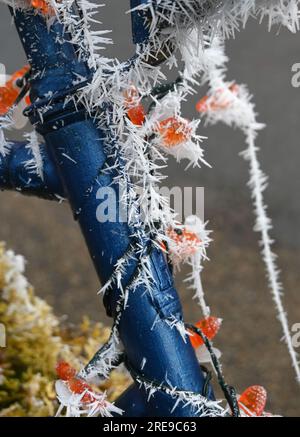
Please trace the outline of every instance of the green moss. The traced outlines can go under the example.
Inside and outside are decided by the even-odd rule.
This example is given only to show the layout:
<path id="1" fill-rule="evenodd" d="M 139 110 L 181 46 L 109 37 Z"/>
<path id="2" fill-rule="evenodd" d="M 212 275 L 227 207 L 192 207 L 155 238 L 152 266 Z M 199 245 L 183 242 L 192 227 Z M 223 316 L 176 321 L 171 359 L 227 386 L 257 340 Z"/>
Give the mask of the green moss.
<path id="1" fill-rule="evenodd" d="M 7 251 L 4 244 L 0 242 L 0 322 L 6 326 L 7 347 L 0 349 L 0 416 L 54 416 L 57 405 L 54 384 L 56 379 L 55 368 L 57 362 L 62 359 L 66 360 L 79 370 L 83 362 L 87 362 L 108 338 L 110 330 L 97 323 L 93 323 L 86 317 L 79 326 L 72 328 L 62 324 L 49 305 L 43 300 L 36 296 L 33 289 L 27 281 L 24 275 L 24 262 L 22 257 L 16 255 L 11 251 Z M 114 400 L 130 383 L 130 378 L 122 371 L 113 371 L 110 379 L 102 384 L 99 389 L 107 391 L 110 400 Z"/>

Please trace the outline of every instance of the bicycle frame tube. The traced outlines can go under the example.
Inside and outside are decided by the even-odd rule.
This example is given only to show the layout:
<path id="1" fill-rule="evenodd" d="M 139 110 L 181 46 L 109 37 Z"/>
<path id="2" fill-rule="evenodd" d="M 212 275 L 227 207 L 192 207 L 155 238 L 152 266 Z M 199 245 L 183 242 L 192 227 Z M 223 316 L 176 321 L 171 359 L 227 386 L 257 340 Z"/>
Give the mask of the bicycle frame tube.
<path id="1" fill-rule="evenodd" d="M 26 147 L 26 142 L 10 142 L 10 148 L 8 153 L 0 158 L 0 190 L 15 190 L 27 195 L 31 195 L 49 200 L 56 200 L 58 201 L 65 197 L 65 194 L 59 176 L 53 163 L 44 145 L 40 145 L 41 154 L 43 161 L 43 173 L 42 177 L 35 172 L 30 170 L 29 166 L 23 164 L 35 159 L 34 158 L 32 151 Z"/>
<path id="2" fill-rule="evenodd" d="M 149 35 L 148 29 L 146 23 L 144 15 L 139 11 L 138 10 L 134 10 L 133 12 L 132 10 L 132 26 L 133 42 L 136 44 L 140 44 L 146 41 Z M 130 3 L 131 9 L 137 8 L 138 6 L 149 3 L 148 2 L 148 0 L 130 0 Z"/>
<path id="3" fill-rule="evenodd" d="M 79 223 L 93 261 L 101 282 L 105 283 L 110 277 L 116 263 L 125 253 L 131 243 L 131 231 L 128 224 L 121 221 L 100 223 L 97 219 L 96 212 L 100 202 L 97 198 L 98 187 L 112 186 L 116 195 L 116 207 L 119 212 L 119 197 L 118 188 L 113 181 L 115 174 L 100 172 L 106 160 L 103 134 L 83 108 L 76 109 L 72 104 L 63 105 L 64 97 L 73 86 L 75 76 L 88 80 L 92 73 L 84 63 L 78 61 L 74 47 L 68 42 L 62 43 L 63 38 L 67 41 L 68 37 L 59 23 L 55 23 L 49 30 L 42 16 L 31 11 L 12 11 L 17 30 L 33 72 L 31 83 L 31 97 L 33 108 L 30 117 L 31 121 L 44 138 L 46 146 L 74 214 Z M 130 292 L 127 307 L 123 314 L 119 328 L 120 336 L 128 362 L 135 371 L 151 381 L 163 382 L 182 390 L 198 393 L 203 393 L 204 377 L 189 340 L 185 342 L 176 328 L 171 329 L 166 320 L 172 316 L 182 320 L 181 305 L 165 257 L 159 249 L 152 248 L 150 255 L 150 266 L 154 281 L 151 294 L 145 285 L 139 285 L 134 292 Z M 149 393 L 136 384 L 123 395 L 116 404 L 125 409 L 125 415 L 138 416 L 196 416 L 193 407 L 189 405 L 184 408 L 181 403 L 172 411 L 173 406 L 176 400 L 161 391 L 156 392 L 148 401 Z M 51 103 L 51 109 L 44 114 L 42 122 L 38 120 L 38 115 L 34 108 L 34 104 L 40 104 L 49 92 L 62 96 Z M 115 317 L 120 290 L 115 286 L 105 301 L 108 313 Z M 125 287 L 137 267 L 137 260 L 133 259 L 128 265 L 123 280 Z"/>

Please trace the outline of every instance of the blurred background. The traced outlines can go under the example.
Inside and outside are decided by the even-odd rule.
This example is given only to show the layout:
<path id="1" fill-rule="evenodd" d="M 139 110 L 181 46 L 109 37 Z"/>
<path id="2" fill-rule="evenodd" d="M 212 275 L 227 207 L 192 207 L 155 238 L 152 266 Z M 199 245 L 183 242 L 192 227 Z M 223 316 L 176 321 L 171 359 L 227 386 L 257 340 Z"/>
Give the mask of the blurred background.
<path id="1" fill-rule="evenodd" d="M 226 379 L 241 392 L 249 385 L 258 384 L 265 386 L 269 393 L 268 409 L 275 413 L 290 416 L 300 416 L 300 388 L 296 381 L 285 346 L 281 340 L 282 334 L 268 287 L 259 253 L 258 236 L 252 231 L 254 222 L 248 184 L 248 167 L 239 154 L 245 147 L 241 133 L 220 125 L 212 128 L 201 127 L 200 133 L 208 137 L 205 143 L 206 158 L 213 167 L 186 171 L 170 159 L 168 171 L 170 186 L 205 186 L 205 217 L 213 231 L 213 240 L 208 253 L 210 261 L 206 263 L 203 278 L 204 285 L 213 314 L 224 319 L 222 329 L 214 344 L 223 351 L 223 362 Z M 254 95 L 260 120 L 268 125 L 259 137 L 260 157 L 263 168 L 269 176 L 269 187 L 266 192 L 266 201 L 275 224 L 273 230 L 285 292 L 284 300 L 289 314 L 290 325 L 300 322 L 299 264 L 300 244 L 299 220 L 300 214 L 300 177 L 298 168 L 300 163 L 300 131 L 299 112 L 300 90 L 291 86 L 291 66 L 300 61 L 299 34 L 294 35 L 282 28 L 280 35 L 275 28 L 268 34 L 266 21 L 262 25 L 251 19 L 246 28 L 227 43 L 227 53 L 230 57 L 228 78 L 247 84 Z M 67 317 L 70 322 L 77 322 L 86 314 L 94 320 L 112 323 L 105 315 L 101 299 L 97 294 L 100 286 L 81 235 L 67 204 L 61 205 L 31 198 L 25 198 L 15 193 L 0 193 L 0 241 L 6 241 L 8 247 L 25 256 L 27 260 L 27 276 L 38 294 L 54 306 L 57 314 Z M 107 47 L 106 56 L 127 59 L 134 50 L 130 40 L 130 16 L 126 14 L 129 1 L 107 0 L 107 4 L 102 10 L 101 18 L 104 28 L 111 30 L 115 45 Z M 12 73 L 27 63 L 6 6 L 0 5 L 0 62 L 6 65 L 7 73 Z M 184 268 L 177 278 L 178 287 L 182 300 L 186 319 L 195 323 L 200 317 L 200 313 L 183 281 L 185 273 Z M 196 96 L 185 106 L 185 117 L 195 117 Z"/>

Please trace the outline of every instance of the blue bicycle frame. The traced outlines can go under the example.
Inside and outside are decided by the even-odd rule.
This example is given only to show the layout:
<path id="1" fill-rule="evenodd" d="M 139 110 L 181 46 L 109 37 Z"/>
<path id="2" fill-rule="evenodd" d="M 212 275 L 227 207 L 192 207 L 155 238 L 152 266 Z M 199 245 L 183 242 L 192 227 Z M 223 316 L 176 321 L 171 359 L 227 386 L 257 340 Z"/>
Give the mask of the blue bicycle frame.
<path id="1" fill-rule="evenodd" d="M 11 10 L 18 33 L 33 73 L 30 82 L 30 94 L 32 105 L 27 112 L 32 123 L 45 140 L 44 151 L 45 176 L 44 181 L 30 179 L 21 165 L 24 161 L 24 145 L 15 143 L 7 157 L 0 165 L 0 186 L 6 189 L 18 188 L 27 193 L 51 199 L 61 196 L 66 197 L 79 224 L 100 280 L 103 284 L 111 277 L 116 263 L 126 252 L 131 242 L 131 231 L 129 225 L 120 221 L 101 223 L 97 220 L 96 211 L 99 204 L 96 194 L 98 187 L 113 187 L 116 194 L 117 209 L 119 204 L 118 189 L 114 182 L 115 173 L 101 172 L 106 161 L 104 134 L 83 107 L 76 108 L 72 102 L 65 104 L 65 97 L 74 92 L 74 79 L 81 77 L 83 82 L 90 80 L 92 73 L 83 61 L 78 60 L 75 48 L 71 43 L 61 24 L 57 22 L 48 29 L 43 16 L 30 10 Z M 127 360 L 136 373 L 148 380 L 166 384 L 179 390 L 202 394 L 205 379 L 190 342 L 184 341 L 177 329 L 171 327 L 165 322 L 171 317 L 183 320 L 182 310 L 178 295 L 174 287 L 173 278 L 163 253 L 152 246 L 149 255 L 153 279 L 152 294 L 145 285 L 139 285 L 135 291 L 129 294 L 128 305 L 122 316 L 119 331 Z M 178 416 L 196 416 L 193 406 L 180 403 L 173 409 L 176 399 L 159 390 L 149 399 L 146 389 L 135 383 L 117 400 L 116 405 L 125 411 L 124 416 Z M 142 43 L 148 38 L 147 26 L 143 16 L 138 12 L 132 13 L 134 43 Z M 108 314 L 115 318 L 120 291 L 115 285 L 105 301 Z M 128 265 L 123 280 L 124 287 L 129 283 L 139 262 L 134 259 Z M 44 112 L 43 121 L 39 119 L 38 110 L 51 102 L 51 108 Z M 135 7 L 148 0 L 131 0 L 131 6 Z M 213 394 L 210 390 L 209 398 L 213 399 Z M 144 241 L 145 247 L 150 242 Z"/>

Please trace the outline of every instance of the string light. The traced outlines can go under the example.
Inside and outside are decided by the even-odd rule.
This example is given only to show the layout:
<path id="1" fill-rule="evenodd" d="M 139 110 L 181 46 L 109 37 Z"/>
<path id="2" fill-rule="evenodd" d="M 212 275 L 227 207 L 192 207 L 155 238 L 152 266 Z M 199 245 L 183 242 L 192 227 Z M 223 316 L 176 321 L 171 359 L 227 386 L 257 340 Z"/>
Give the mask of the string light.
<path id="1" fill-rule="evenodd" d="M 56 369 L 57 374 L 60 379 L 56 381 L 56 390 L 61 404 L 56 415 L 59 416 L 64 408 L 67 410 L 67 416 L 74 416 L 78 417 L 83 415 L 88 417 L 101 415 L 110 417 L 113 413 L 118 414 L 122 414 L 122 410 L 116 407 L 111 403 L 106 400 L 106 393 L 95 393 L 90 385 L 80 377 L 77 374 L 76 370 L 68 362 L 62 361 L 57 364 Z"/>

